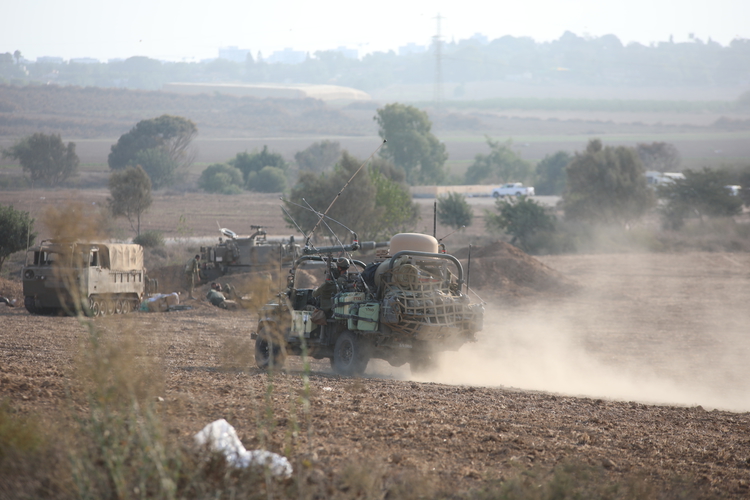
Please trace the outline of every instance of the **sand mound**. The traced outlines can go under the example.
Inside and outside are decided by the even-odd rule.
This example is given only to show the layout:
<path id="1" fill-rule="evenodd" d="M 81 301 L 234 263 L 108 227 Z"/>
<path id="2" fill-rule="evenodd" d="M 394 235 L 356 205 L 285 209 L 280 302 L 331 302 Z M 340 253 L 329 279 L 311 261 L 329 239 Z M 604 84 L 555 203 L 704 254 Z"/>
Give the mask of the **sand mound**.
<path id="1" fill-rule="evenodd" d="M 482 247 L 471 247 L 471 265 L 469 269 L 468 260 L 469 248 L 464 248 L 452 254 L 461 260 L 465 272 L 470 281 L 471 288 L 499 291 L 522 296 L 532 295 L 538 293 L 552 293 L 567 292 L 577 289 L 578 285 L 558 272 L 517 248 L 500 240 Z"/>

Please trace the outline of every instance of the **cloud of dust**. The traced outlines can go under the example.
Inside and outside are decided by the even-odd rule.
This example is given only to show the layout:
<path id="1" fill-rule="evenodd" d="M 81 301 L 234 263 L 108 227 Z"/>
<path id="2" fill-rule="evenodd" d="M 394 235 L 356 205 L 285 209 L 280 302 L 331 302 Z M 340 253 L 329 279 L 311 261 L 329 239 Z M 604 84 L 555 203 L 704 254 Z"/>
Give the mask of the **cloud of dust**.
<path id="1" fill-rule="evenodd" d="M 701 405 L 705 408 L 716 408 L 735 411 L 750 411 L 750 384 L 747 377 L 741 377 L 744 387 L 735 387 L 729 395 L 715 386 L 727 377 L 704 375 L 683 379 L 678 375 L 681 370 L 691 370 L 673 352 L 663 354 L 674 370 L 671 376 L 659 375 L 652 367 L 633 356 L 617 352 L 617 347 L 607 347 L 596 353 L 586 347 L 586 339 L 580 335 L 580 324 L 561 311 L 552 310 L 548 307 L 516 312 L 495 310 L 490 305 L 485 314 L 485 327 L 477 343 L 465 345 L 457 352 L 441 353 L 438 370 L 419 376 L 412 376 L 412 380 L 479 386 L 500 386 L 578 396 L 647 403 L 692 406 Z M 714 370 L 725 370 L 724 362 L 714 363 Z M 706 370 L 705 367 L 693 367 L 692 370 Z M 704 380 L 700 385 L 695 383 L 697 379 Z"/>

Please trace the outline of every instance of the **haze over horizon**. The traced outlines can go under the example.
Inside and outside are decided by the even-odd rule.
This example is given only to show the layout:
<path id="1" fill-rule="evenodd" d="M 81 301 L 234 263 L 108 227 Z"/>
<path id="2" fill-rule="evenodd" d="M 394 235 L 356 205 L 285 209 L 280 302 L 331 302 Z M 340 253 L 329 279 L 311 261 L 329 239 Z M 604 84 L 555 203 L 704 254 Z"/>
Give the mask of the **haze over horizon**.
<path id="1" fill-rule="evenodd" d="M 684 42 L 696 38 L 704 42 L 712 40 L 726 46 L 736 38 L 750 39 L 750 2 L 738 0 L 716 0 L 710 3 L 669 0 L 619 0 L 603 3 L 590 0 L 530 0 L 522 5 L 487 4 L 478 0 L 450 2 L 444 0 L 407 2 L 387 0 L 365 7 L 338 0 L 316 3 L 294 0 L 280 4 L 274 3 L 251 5 L 235 0 L 216 0 L 209 8 L 195 0 L 150 2 L 146 0 L 134 0 L 128 4 L 77 0 L 60 1 L 35 0 L 26 2 L 14 2 L 4 8 L 4 20 L 0 22 L 0 53 L 19 51 L 30 61 L 45 56 L 69 58 L 90 57 L 102 61 L 139 56 L 171 61 L 196 61 L 217 57 L 219 48 L 232 46 L 249 50 L 255 58 L 260 51 L 265 58 L 276 51 L 288 48 L 311 53 L 345 47 L 358 50 L 359 55 L 392 50 L 410 43 L 428 46 L 437 32 L 437 15 L 441 15 L 441 34 L 444 41 L 467 39 L 478 33 L 492 40 L 506 35 L 531 37 L 538 42 L 557 40 L 566 30 L 587 38 L 613 34 L 624 44 L 635 42 L 645 44 L 666 41 Z"/>

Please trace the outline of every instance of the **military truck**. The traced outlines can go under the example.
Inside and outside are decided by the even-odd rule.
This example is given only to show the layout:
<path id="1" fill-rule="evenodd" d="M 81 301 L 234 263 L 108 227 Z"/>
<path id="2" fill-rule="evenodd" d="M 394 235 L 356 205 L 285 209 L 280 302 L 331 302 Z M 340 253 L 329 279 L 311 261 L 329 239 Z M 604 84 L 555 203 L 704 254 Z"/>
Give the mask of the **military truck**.
<path id="1" fill-rule="evenodd" d="M 466 343 L 476 341 L 475 334 L 482 330 L 484 309 L 482 304 L 472 303 L 463 290 L 464 278 L 462 265 L 456 258 L 441 251 L 442 247 L 433 236 L 402 232 L 391 239 L 389 252 L 369 265 L 352 259 L 350 271 L 337 277 L 333 268 L 335 261 L 334 252 L 358 250 L 357 242 L 346 247 L 305 248 L 304 255 L 296 260 L 288 278 L 288 288 L 262 309 L 256 331 L 251 334 L 255 341 L 255 361 L 260 368 L 281 367 L 287 355 L 308 355 L 316 359 L 329 358 L 334 371 L 345 376 L 358 376 L 364 373 L 370 358 L 382 359 L 397 367 L 409 362 L 412 372 L 419 372 L 431 366 L 438 352 L 456 350 Z M 321 263 L 327 268 L 327 287 L 334 287 L 330 312 L 322 310 L 321 297 L 314 288 L 296 288 L 296 276 L 304 264 Z"/>
<path id="2" fill-rule="evenodd" d="M 149 287 L 153 287 L 153 283 L 149 283 L 144 266 L 143 249 L 141 245 L 101 242 L 61 241 L 45 240 L 36 247 L 28 251 L 23 274 L 24 305 L 31 314 L 75 313 L 80 310 L 93 316 L 123 314 L 133 310 L 137 310 Z"/>
<path id="3" fill-rule="evenodd" d="M 251 229 L 255 232 L 249 236 L 241 237 L 229 229 L 225 228 L 220 229 L 221 235 L 218 245 L 200 248 L 201 260 L 201 282 L 207 282 L 214 281 L 225 274 L 240 273 L 258 270 L 267 270 L 280 264 L 290 265 L 295 259 L 301 255 L 300 245 L 295 244 L 293 235 L 289 239 L 277 240 L 268 240 L 264 226 L 251 225 Z"/>

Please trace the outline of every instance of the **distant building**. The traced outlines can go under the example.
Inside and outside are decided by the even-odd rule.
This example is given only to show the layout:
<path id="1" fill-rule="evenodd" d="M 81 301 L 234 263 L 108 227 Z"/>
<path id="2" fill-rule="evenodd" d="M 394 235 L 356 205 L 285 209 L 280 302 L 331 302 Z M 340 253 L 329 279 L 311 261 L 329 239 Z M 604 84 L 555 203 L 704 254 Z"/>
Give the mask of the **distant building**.
<path id="1" fill-rule="evenodd" d="M 240 49 L 235 46 L 230 46 L 228 47 L 219 48 L 219 58 L 234 62 L 241 63 L 245 63 L 247 59 L 248 55 L 250 55 L 250 50 L 246 49 Z"/>
<path id="2" fill-rule="evenodd" d="M 398 48 L 398 52 L 399 56 L 402 56 L 422 53 L 427 51 L 427 47 L 410 42 L 406 45 Z"/>
<path id="3" fill-rule="evenodd" d="M 481 44 L 482 45 L 486 45 L 490 42 L 489 41 L 487 36 L 480 33 L 476 33 L 470 37 L 470 40 L 474 40 Z"/>
<path id="4" fill-rule="evenodd" d="M 69 62 L 71 63 L 82 64 L 99 64 L 100 62 L 98 59 L 86 57 L 81 57 L 83 58 L 71 58 Z"/>
<path id="5" fill-rule="evenodd" d="M 306 52 L 302 51 L 297 51 L 290 48 L 283 49 L 285 50 L 273 52 L 265 61 L 270 63 L 293 64 L 298 64 L 304 62 L 307 56 Z"/>
<path id="6" fill-rule="evenodd" d="M 49 64 L 63 64 L 65 60 L 61 57 L 49 56 L 42 56 L 36 58 L 36 62 L 38 63 Z"/>

